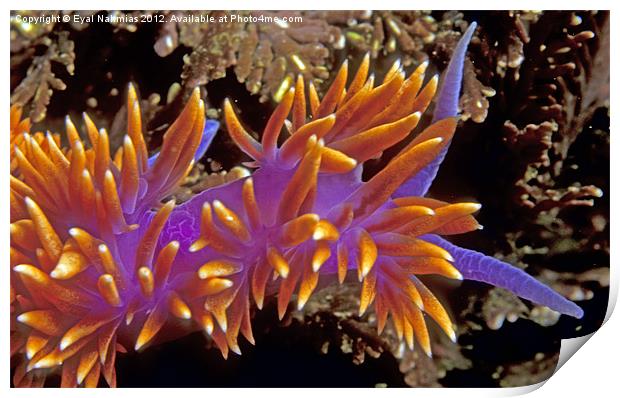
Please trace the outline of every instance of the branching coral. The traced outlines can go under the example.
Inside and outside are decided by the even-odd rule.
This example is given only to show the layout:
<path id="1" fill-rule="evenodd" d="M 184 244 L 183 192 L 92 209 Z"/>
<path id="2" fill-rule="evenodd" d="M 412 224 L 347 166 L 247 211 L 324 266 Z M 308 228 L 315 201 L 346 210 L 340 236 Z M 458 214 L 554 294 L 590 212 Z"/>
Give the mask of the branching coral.
<path id="1" fill-rule="evenodd" d="M 260 93 L 263 101 L 273 97 L 277 102 L 293 83 L 296 75 L 301 73 L 308 81 L 316 79 L 320 82 L 330 78 L 326 65 L 332 48 L 342 48 L 344 39 L 339 28 L 329 25 L 323 18 L 317 18 L 297 12 L 284 12 L 250 11 L 252 12 L 214 12 L 210 15 L 217 19 L 223 16 L 227 18 L 225 22 L 206 24 L 201 32 L 202 36 L 198 43 L 194 40 L 188 43 L 194 47 L 194 51 L 187 59 L 182 77 L 186 86 L 190 87 L 223 77 L 228 67 L 232 66 L 239 82 L 245 82 L 247 89 L 253 94 Z M 196 35 L 191 29 L 187 35 L 188 29 L 180 29 L 180 43 L 187 42 Z M 287 21 L 293 18 L 300 18 L 302 22 Z M 271 18 L 272 23 L 263 23 L 265 18 Z M 232 20 L 233 15 L 238 19 Z"/>
<path id="2" fill-rule="evenodd" d="M 375 11 L 345 28 L 345 36 L 349 44 L 354 48 L 370 52 L 372 58 L 377 58 L 381 53 L 388 54 L 398 52 L 402 57 L 402 61 L 405 66 L 426 61 L 428 57 L 424 50 L 426 46 L 434 41 L 437 28 L 436 22 L 429 11 L 414 11 L 410 12 L 396 11 Z"/>
<path id="3" fill-rule="evenodd" d="M 74 43 L 69 38 L 68 32 L 60 32 L 57 37 L 56 41 L 52 41 L 47 37 L 42 40 L 43 44 L 47 46 L 46 52 L 39 56 L 34 57 L 32 63 L 28 69 L 27 75 L 19 84 L 15 89 L 11 97 L 11 103 L 21 106 L 23 106 L 32 101 L 33 106 L 30 112 L 30 116 L 34 122 L 38 122 L 44 119 L 50 99 L 54 90 L 64 90 L 66 87 L 65 83 L 54 74 L 52 70 L 52 61 L 63 65 L 69 74 L 73 73 L 74 67 L 73 63 L 75 58 L 74 47 Z"/>
<path id="4" fill-rule="evenodd" d="M 107 134 L 84 117 L 91 148 L 86 148 L 70 119 L 66 124 L 69 149 L 62 149 L 49 136 L 43 146 L 28 133 L 23 133 L 23 145 L 14 147 L 19 172 L 11 177 L 11 266 L 11 351 L 23 359 L 13 377 L 16 386 L 42 385 L 46 369 L 62 367 L 62 386 L 96 386 L 101 374 L 110 386 L 116 385 L 115 355 L 129 347 L 139 350 L 167 334 L 161 331 L 168 325 L 173 335 L 199 329 L 211 336 L 226 358 L 229 350 L 239 353 L 238 334 L 253 342 L 250 320 L 251 297 L 260 309 L 266 295 L 277 294 L 279 316 L 283 316 L 295 291 L 297 308 L 303 308 L 322 278 L 337 277 L 341 284 L 350 274 L 361 282 L 360 313 L 373 304 L 381 331 L 390 315 L 396 334 L 412 348 L 416 339 L 424 353 L 432 355 L 425 314 L 434 320 L 453 341 L 456 337 L 452 323 L 442 304 L 417 276 L 425 274 L 487 282 L 571 316 L 582 317 L 582 310 L 521 270 L 496 259 L 453 245 L 439 236 L 473 231 L 480 227 L 472 215 L 481 208 L 475 203 L 451 204 L 424 197 L 447 150 L 457 124 L 456 112 L 465 50 L 474 29 L 473 23 L 455 50 L 438 94 L 433 123 L 419 134 L 377 174 L 365 183 L 360 179 L 363 164 L 408 137 L 435 94 L 439 78 L 433 77 L 424 86 L 425 62 L 407 78 L 397 62 L 376 88 L 367 55 L 347 88 L 348 66 L 345 62 L 323 99 L 310 83 L 307 97 L 304 79 L 300 76 L 270 117 L 259 143 L 242 127 L 228 99 L 223 108 L 230 137 L 253 160 L 253 175 L 201 192 L 178 207 L 173 201 L 161 203 L 180 183 L 209 144 L 217 126 L 205 121 L 205 108 L 196 88 L 182 113 L 166 132 L 161 150 L 149 159 L 143 137 L 139 102 L 132 86 L 128 92 L 127 134 L 121 148 L 111 157 Z M 291 135 L 279 146 L 280 131 L 285 128 Z"/>
<path id="5" fill-rule="evenodd" d="M 607 98 L 609 69 L 608 63 L 607 18 L 606 13 L 586 12 L 550 12 L 540 13 L 498 13 L 492 16 L 501 20 L 502 24 L 484 24 L 480 34 L 480 43 L 474 50 L 480 77 L 485 83 L 499 88 L 497 104 L 494 109 L 494 118 L 502 118 L 502 128 L 508 150 L 523 163 L 514 181 L 519 190 L 513 194 L 521 205 L 536 212 L 565 204 L 592 204 L 591 200 L 570 202 L 574 199 L 600 196 L 600 192 L 593 186 L 583 187 L 576 185 L 569 188 L 570 195 L 562 199 L 566 192 L 556 187 L 554 179 L 560 175 L 570 146 L 594 110 Z"/>

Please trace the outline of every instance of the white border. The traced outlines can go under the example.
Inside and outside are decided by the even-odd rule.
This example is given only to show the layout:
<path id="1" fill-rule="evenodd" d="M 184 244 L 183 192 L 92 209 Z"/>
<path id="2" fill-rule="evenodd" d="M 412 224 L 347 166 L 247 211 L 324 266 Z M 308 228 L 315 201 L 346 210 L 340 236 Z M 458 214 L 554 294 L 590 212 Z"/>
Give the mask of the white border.
<path id="1" fill-rule="evenodd" d="M 278 0 L 265 0 L 259 3 L 237 0 L 229 0 L 225 2 L 141 0 L 126 2 L 96 0 L 88 2 L 72 0 L 56 2 L 24 0 L 17 3 L 3 2 L 4 14 L 8 24 L 10 5 L 23 9 L 82 9 L 86 7 L 93 9 L 203 9 L 212 6 L 216 8 L 225 5 L 227 9 L 302 9 L 311 7 L 317 9 L 427 9 L 434 6 L 443 9 L 495 9 L 499 7 L 507 9 L 612 9 L 611 16 L 612 50 L 616 41 L 617 12 L 612 1 L 593 0 L 569 2 L 530 0 L 497 2 L 488 0 L 467 2 L 451 0 L 435 2 L 384 0 L 380 2 L 364 0 L 352 1 L 314 0 L 310 3 Z M 620 334 L 620 322 L 617 315 L 592 336 L 591 340 L 546 383 L 522 388 L 502 389 L 355 389 L 356 396 L 382 395 L 415 397 L 444 396 L 465 397 L 510 396 L 524 394 L 534 390 L 531 396 L 555 395 L 564 397 L 609 396 L 608 391 L 616 391 L 618 348 L 617 338 Z M 2 320 L 0 352 L 0 375 L 2 396 L 21 397 L 85 396 L 92 397 L 123 396 L 133 398 L 137 396 L 167 397 L 175 393 L 176 389 L 121 389 L 71 390 L 41 389 L 37 391 L 10 388 L 9 355 L 9 305 L 6 299 L 0 301 L 0 316 Z M 5 245 L 2 251 L 3 260 L 0 297 L 9 297 L 9 257 L 8 253 L 9 231 L 8 181 L 9 171 L 9 153 L 5 146 L 0 152 L 0 183 L 3 188 L 0 216 L 5 227 L 0 229 L 0 240 Z M 236 391 L 229 389 L 178 389 L 186 397 L 200 397 L 239 393 L 253 396 L 288 397 L 292 395 L 304 397 L 316 397 L 317 392 L 309 389 L 247 389 Z M 9 62 L 9 40 L 5 24 L 5 39 L 1 41 L 0 53 L 4 59 L 2 66 L 5 87 L 0 106 L 6 111 L 1 113 L 2 125 L 8 127 L 9 92 L 8 85 L 10 73 Z M 609 317 L 617 299 L 618 281 L 619 276 L 615 265 L 612 269 Z M 604 194 L 614 195 L 620 164 L 620 157 L 611 156 L 612 191 Z M 618 124 L 616 114 L 611 112 L 611 130 L 616 133 Z M 617 51 L 612 51 L 611 71 L 617 70 Z M 617 247 L 618 237 L 616 230 L 612 228 L 611 240 L 612 246 Z M 611 219 L 618 219 L 619 207 L 611 205 Z M 612 249 L 611 263 L 618 264 L 619 255 Z M 620 153 L 616 140 L 612 139 L 612 153 Z M 616 91 L 616 80 L 612 79 L 611 97 Z M 343 395 L 349 392 L 340 389 L 328 391 Z M 8 145 L 8 133 L 3 135 L 4 143 Z M 316 369 L 318 378 L 322 369 Z"/>

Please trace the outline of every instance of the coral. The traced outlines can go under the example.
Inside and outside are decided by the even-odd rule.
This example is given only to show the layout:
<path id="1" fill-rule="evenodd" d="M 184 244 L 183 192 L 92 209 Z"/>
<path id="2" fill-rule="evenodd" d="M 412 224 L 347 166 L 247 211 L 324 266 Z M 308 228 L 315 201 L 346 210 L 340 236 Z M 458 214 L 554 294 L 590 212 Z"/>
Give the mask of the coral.
<path id="1" fill-rule="evenodd" d="M 605 92 L 609 74 L 606 52 L 608 53 L 607 35 L 604 30 L 609 28 L 605 15 L 592 12 L 574 13 L 546 12 L 539 14 L 512 12 L 492 16 L 501 19 L 504 23 L 483 24 L 484 29 L 480 34 L 479 50 L 475 50 L 476 66 L 480 71 L 481 78 L 495 87 L 500 87 L 495 113 L 503 113 L 503 133 L 507 146 L 521 162 L 522 168 L 516 181 L 518 189 L 513 195 L 524 206 L 536 212 L 552 208 L 592 203 L 575 199 L 601 195 L 594 187 L 583 187 L 567 188 L 569 192 L 563 192 L 554 185 L 554 180 L 561 172 L 569 148 L 583 124 L 606 97 Z M 596 60 L 593 56 L 596 51 L 600 53 Z"/>
<path id="2" fill-rule="evenodd" d="M 478 79 L 498 89 L 488 123 L 481 125 L 485 130 L 502 130 L 500 156 L 513 165 L 512 169 L 497 176 L 497 181 L 508 181 L 512 186 L 500 191 L 507 192 L 506 197 L 496 199 L 504 211 L 513 213 L 515 222 L 506 234 L 508 243 L 520 259 L 531 255 L 527 249 L 543 250 L 548 257 L 586 250 L 590 242 L 572 238 L 575 230 L 568 218 L 575 213 L 574 208 L 583 207 L 582 214 L 599 214 L 595 209 L 588 210 L 604 192 L 597 186 L 575 179 L 573 169 L 581 166 L 569 155 L 578 146 L 575 141 L 594 111 L 608 100 L 609 80 L 609 17 L 607 12 L 513 12 L 493 14 L 494 24 L 481 24 L 478 43 L 474 43 L 471 50 L 475 59 Z"/>
<path id="3" fill-rule="evenodd" d="M 11 54 L 26 52 L 31 55 L 34 51 L 32 49 L 34 45 L 38 44 L 41 39 L 54 29 L 56 22 L 53 18 L 61 14 L 55 11 L 23 11 L 11 11 Z M 37 18 L 47 23 L 35 23 L 25 18 Z M 23 18 L 20 19 L 16 18 L 17 13 Z"/>
<path id="4" fill-rule="evenodd" d="M 191 42 L 186 36 L 185 29 L 180 29 L 180 42 L 193 45 L 194 49 L 187 59 L 182 76 L 185 87 L 193 87 L 224 76 L 228 67 L 232 66 L 239 82 L 245 83 L 248 90 L 252 93 L 260 93 L 263 101 L 271 97 L 277 102 L 293 83 L 295 76 L 300 73 L 308 81 L 322 82 L 329 78 L 327 65 L 330 48 L 342 47 L 340 30 L 329 25 L 324 19 L 287 11 L 274 12 L 260 11 L 249 12 L 214 12 L 209 15 L 217 19 L 223 16 L 227 17 L 226 22 L 205 24 L 199 44 L 194 40 L 195 32 L 191 31 Z M 262 23 L 264 18 L 278 18 L 282 22 Z M 304 18 L 302 22 L 286 21 L 296 17 Z M 240 17 L 233 21 L 232 14 Z M 245 22 L 243 18 L 250 18 L 249 22 Z"/>
<path id="5" fill-rule="evenodd" d="M 482 312 L 488 328 L 497 330 L 502 326 L 504 321 L 514 322 L 528 310 L 526 306 L 517 298 L 513 294 L 502 289 L 491 289 L 489 292 L 489 298 L 484 301 Z"/>
<path id="6" fill-rule="evenodd" d="M 489 102 L 487 98 L 493 97 L 496 91 L 489 87 L 485 86 L 476 78 L 473 62 L 469 59 L 465 61 L 464 67 L 463 90 L 463 94 L 460 100 L 459 106 L 461 110 L 461 119 L 466 120 L 470 119 L 477 123 L 483 123 L 488 114 Z"/>
<path id="7" fill-rule="evenodd" d="M 537 384 L 549 379 L 555 371 L 559 360 L 559 354 L 550 355 L 546 355 L 542 353 L 538 353 L 533 360 L 521 363 L 511 364 L 505 367 L 499 367 L 494 375 L 497 379 L 501 378 L 500 387 L 514 387 Z"/>
<path id="8" fill-rule="evenodd" d="M 241 166 L 236 166 L 229 170 L 213 170 L 213 172 L 206 172 L 203 165 L 199 163 L 194 168 L 177 191 L 172 194 L 177 203 L 181 203 L 190 199 L 196 194 L 207 189 L 226 184 L 242 178 L 247 177 L 251 174 L 249 170 Z M 219 169 L 220 165 L 215 161 L 210 161 L 211 169 Z"/>
<path id="9" fill-rule="evenodd" d="M 171 333 L 181 334 L 198 329 L 210 335 L 225 357 L 230 350 L 239 354 L 238 333 L 253 343 L 250 315 L 250 296 L 260 310 L 266 296 L 277 292 L 277 313 L 282 319 L 296 290 L 297 309 L 302 309 L 318 285 L 319 279 L 337 278 L 342 283 L 347 277 L 361 282 L 360 316 L 374 303 L 378 331 L 382 331 L 390 315 L 397 339 L 413 350 L 414 340 L 428 357 L 432 349 L 425 316 L 430 316 L 453 342 L 457 336 L 445 307 L 417 276 L 433 273 L 449 279 L 469 279 L 489 283 L 562 313 L 581 318 L 583 310 L 515 266 L 452 244 L 441 237 L 480 229 L 473 215 L 481 206 L 470 202 L 452 204 L 425 197 L 454 134 L 465 50 L 476 26 L 472 24 L 460 41 L 444 75 L 431 124 L 406 145 L 382 170 L 364 183 L 361 179 L 362 165 L 405 139 L 418 123 L 439 85 L 436 75 L 423 85 L 427 63 L 422 63 L 408 78 L 397 61 L 376 88 L 367 55 L 347 87 L 348 65 L 345 61 L 323 98 L 300 77 L 293 88 L 286 90 L 257 142 L 244 128 L 227 99 L 224 104 L 224 117 L 231 139 L 253 160 L 247 166 L 258 168 L 250 176 L 201 192 L 179 206 L 163 199 L 172 195 L 210 144 L 218 124 L 205 120 L 205 106 L 196 87 L 184 109 L 165 134 L 160 151 L 149 157 L 144 140 L 140 104 L 133 86 L 129 86 L 127 104 L 127 135 L 113 157 L 110 152 L 109 135 L 84 116 L 91 148 L 86 148 L 69 117 L 66 121 L 68 149 L 61 149 L 53 138 L 42 145 L 26 132 L 23 145 L 14 148 L 20 174 L 11 176 L 11 314 L 11 352 L 23 358 L 13 377 L 15 386 L 36 386 L 42 384 L 46 368 L 62 368 L 61 386 L 97 386 L 101 374 L 110 386 L 116 386 L 115 355 L 129 347 L 139 350 Z M 278 138 L 284 127 L 291 135 L 279 146 Z"/>
<path id="10" fill-rule="evenodd" d="M 333 77 L 333 66 L 344 57 L 353 59 L 368 51 L 377 62 L 375 68 L 380 73 L 390 65 L 386 60 L 398 56 L 404 66 L 415 65 L 429 58 L 446 62 L 460 34 L 448 31 L 466 27 L 461 14 L 445 13 L 443 27 L 429 12 L 415 11 L 318 11 L 284 12 L 255 11 L 251 12 L 143 11 L 120 12 L 116 11 L 52 11 L 31 13 L 36 17 L 56 16 L 71 16 L 70 23 L 44 25 L 47 29 L 41 30 L 41 24 L 30 26 L 26 35 L 22 26 L 14 22 L 12 33 L 12 63 L 18 64 L 32 56 L 37 42 L 53 40 L 57 32 L 67 32 L 77 39 L 87 37 L 95 27 L 90 18 L 101 18 L 112 26 L 115 33 L 136 36 L 144 34 L 151 36 L 155 53 L 162 57 L 168 57 L 173 53 L 183 57 L 186 66 L 181 74 L 183 100 L 187 99 L 193 87 L 224 77 L 229 67 L 239 81 L 244 83 L 250 93 L 260 94 L 261 102 L 272 98 L 277 102 L 299 73 L 316 86 L 320 95 Z M 464 79 L 466 93 L 477 88 L 467 72 Z M 198 19 L 205 16 L 216 18 L 226 17 L 227 21 L 215 23 Z M 465 118 L 479 101 L 473 99 L 463 113 Z M 234 14 L 242 18 L 253 17 L 258 19 L 248 22 L 229 19 Z M 277 18 L 282 22 L 264 23 L 266 18 Z M 445 47 L 438 58 L 435 54 L 440 46 Z M 301 18 L 285 22 L 283 18 Z M 439 40 L 435 44 L 435 35 L 438 31 Z M 478 94 L 490 91 L 481 88 Z M 88 60 L 79 64 L 88 65 Z"/>
<path id="11" fill-rule="evenodd" d="M 58 63 L 64 66 L 69 74 L 73 74 L 75 54 L 74 51 L 74 43 L 69 38 L 68 32 L 60 31 L 54 41 L 45 36 L 41 43 L 47 47 L 47 49 L 44 54 L 34 57 L 25 77 L 14 90 L 11 96 L 11 103 L 22 107 L 31 102 L 32 102 L 32 108 L 30 112 L 30 117 L 33 122 L 39 122 L 45 117 L 48 104 L 54 90 L 63 90 L 67 87 L 64 82 L 56 76 L 52 70 L 52 62 Z"/>
<path id="12" fill-rule="evenodd" d="M 377 58 L 380 54 L 385 55 L 396 52 L 401 54 L 403 65 L 407 66 L 429 60 L 424 48 L 434 41 L 437 28 L 436 22 L 429 11 L 377 11 L 371 13 L 359 22 L 350 24 L 345 30 L 347 41 L 353 48 L 365 52 L 370 52 L 372 58 Z"/>

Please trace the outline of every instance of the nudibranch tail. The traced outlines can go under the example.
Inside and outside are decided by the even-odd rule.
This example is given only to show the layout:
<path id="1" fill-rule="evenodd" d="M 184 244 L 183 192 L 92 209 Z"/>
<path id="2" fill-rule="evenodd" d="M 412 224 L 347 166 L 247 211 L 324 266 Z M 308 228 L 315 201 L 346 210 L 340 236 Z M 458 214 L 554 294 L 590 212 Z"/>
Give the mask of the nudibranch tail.
<path id="1" fill-rule="evenodd" d="M 436 235 L 428 235 L 425 239 L 438 245 L 454 254 L 459 271 L 463 274 L 465 279 L 479 281 L 507 289 L 521 297 L 550 308 L 555 311 L 578 318 L 583 318 L 584 312 L 580 307 L 571 301 L 566 299 L 522 270 L 495 258 L 483 255 L 475 251 L 458 247 Z"/>

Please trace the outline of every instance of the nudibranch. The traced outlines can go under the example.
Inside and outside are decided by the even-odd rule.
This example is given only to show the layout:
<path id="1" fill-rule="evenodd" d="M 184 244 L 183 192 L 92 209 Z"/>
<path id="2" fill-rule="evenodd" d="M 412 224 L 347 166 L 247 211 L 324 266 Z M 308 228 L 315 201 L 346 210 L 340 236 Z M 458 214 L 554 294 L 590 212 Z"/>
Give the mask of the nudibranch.
<path id="1" fill-rule="evenodd" d="M 520 269 L 473 251 L 456 247 L 440 236 L 469 232 L 480 228 L 473 215 L 481 206 L 475 203 L 447 203 L 425 197 L 457 126 L 457 107 L 464 55 L 475 25 L 471 25 L 460 41 L 440 83 L 437 75 L 425 81 L 426 63 L 419 65 L 408 78 L 397 62 L 376 87 L 366 55 L 350 83 L 346 61 L 323 98 L 300 78 L 282 99 L 268 121 L 259 142 L 241 125 L 229 100 L 222 107 L 229 136 L 252 160 L 252 175 L 202 192 L 180 205 L 167 200 L 208 146 L 219 125 L 205 120 L 205 107 L 197 88 L 175 122 L 167 129 L 160 151 L 149 158 L 142 132 L 140 104 L 133 86 L 129 86 L 127 104 L 127 133 L 121 147 L 112 156 L 107 132 L 84 115 L 88 148 L 70 119 L 66 119 L 67 148 L 62 148 L 57 134 L 29 134 L 30 123 L 20 120 L 19 109 L 11 109 L 11 137 L 14 165 L 11 169 L 11 355 L 21 357 L 13 379 L 15 386 L 41 386 L 49 369 L 61 369 L 61 386 L 97 386 L 101 374 L 109 386 L 116 386 L 115 355 L 128 349 L 140 350 L 158 340 L 167 325 L 178 333 L 205 330 L 226 357 L 230 350 L 239 354 L 238 333 L 253 343 L 250 308 L 262 308 L 266 295 L 277 295 L 277 310 L 281 319 L 295 293 L 296 308 L 301 309 L 315 290 L 320 278 L 361 282 L 360 314 L 373 304 L 380 333 L 390 315 L 396 335 L 412 349 L 416 340 L 424 353 L 431 355 L 427 315 L 454 341 L 456 332 L 445 308 L 417 276 L 434 273 L 448 278 L 477 280 L 508 289 L 522 297 L 575 317 L 582 317 L 582 310 Z M 362 182 L 362 165 L 410 136 L 439 86 L 432 124 L 417 135 L 371 179 Z M 280 139 L 281 130 L 289 131 L 287 139 Z"/>

